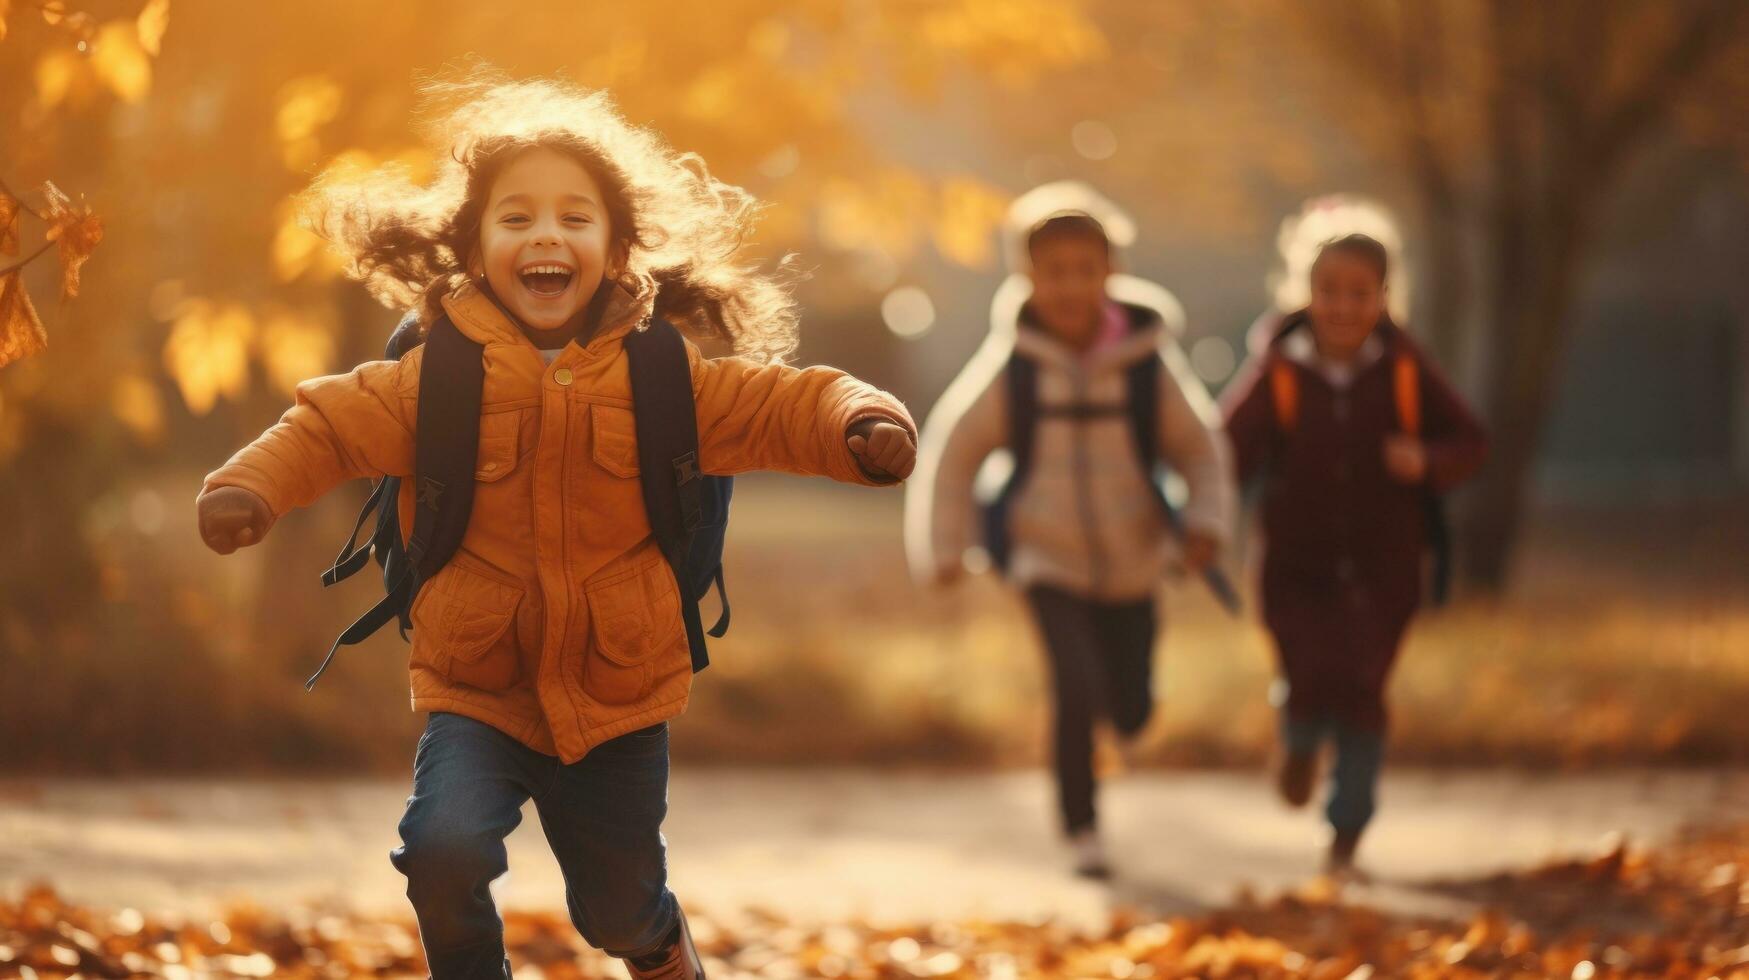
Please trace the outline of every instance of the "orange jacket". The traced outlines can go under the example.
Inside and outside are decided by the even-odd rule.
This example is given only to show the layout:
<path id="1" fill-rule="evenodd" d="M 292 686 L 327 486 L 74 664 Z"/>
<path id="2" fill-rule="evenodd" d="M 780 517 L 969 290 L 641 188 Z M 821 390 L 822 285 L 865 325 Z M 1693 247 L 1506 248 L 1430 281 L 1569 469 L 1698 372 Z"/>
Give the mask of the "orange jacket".
<path id="1" fill-rule="evenodd" d="M 568 345 L 551 365 L 488 297 L 466 285 L 442 301 L 459 332 L 486 346 L 475 501 L 462 545 L 450 562 L 424 585 L 414 604 L 410 673 L 413 710 L 445 710 L 489 723 L 538 751 L 573 762 L 606 739 L 679 715 L 687 704 L 692 674 L 676 582 L 651 533 L 641 493 L 624 335 L 647 320 L 653 298 L 616 291 L 594 339 Z M 846 447 L 846 430 L 858 420 L 880 416 L 915 431 L 910 415 L 898 400 L 830 367 L 801 369 L 736 357 L 706 359 L 688 342 L 698 422 L 701 469 L 714 475 L 768 468 L 874 485 Z M 276 517 L 353 478 L 412 475 L 421 346 L 398 361 L 369 362 L 348 374 L 315 379 L 299 385 L 295 404 L 280 421 L 205 479 L 203 491 L 220 486 L 246 487 L 264 499 Z M 402 486 L 403 535 L 410 533 L 412 480 Z"/>

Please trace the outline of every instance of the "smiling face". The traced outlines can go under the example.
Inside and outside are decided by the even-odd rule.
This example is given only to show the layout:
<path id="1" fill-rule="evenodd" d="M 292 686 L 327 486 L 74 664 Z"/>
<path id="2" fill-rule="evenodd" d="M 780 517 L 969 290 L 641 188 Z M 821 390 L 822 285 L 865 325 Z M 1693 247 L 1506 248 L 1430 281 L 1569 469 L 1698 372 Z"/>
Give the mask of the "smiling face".
<path id="1" fill-rule="evenodd" d="M 1075 347 L 1083 347 L 1092 342 L 1097 331 L 1106 294 L 1106 282 L 1112 271 L 1108 247 L 1104 240 L 1078 234 L 1062 234 L 1039 238 L 1030 247 L 1032 294 L 1030 303 L 1042 325 L 1057 338 Z"/>
<path id="2" fill-rule="evenodd" d="M 1376 263 L 1364 256 L 1348 250 L 1329 249 L 1314 262 L 1311 272 L 1311 300 L 1308 313 L 1318 347 L 1326 356 L 1342 359 L 1352 356 L 1375 328 L 1384 314 L 1386 288 Z"/>
<path id="3" fill-rule="evenodd" d="M 540 332 L 564 331 L 574 335 L 582 326 L 586 309 L 607 276 L 616 276 L 624 264 L 623 247 L 615 241 L 603 192 L 596 178 L 574 157 L 550 148 L 536 146 L 507 163 L 492 183 L 481 219 L 479 248 L 473 271 L 483 274 L 499 301 L 528 329 Z"/>

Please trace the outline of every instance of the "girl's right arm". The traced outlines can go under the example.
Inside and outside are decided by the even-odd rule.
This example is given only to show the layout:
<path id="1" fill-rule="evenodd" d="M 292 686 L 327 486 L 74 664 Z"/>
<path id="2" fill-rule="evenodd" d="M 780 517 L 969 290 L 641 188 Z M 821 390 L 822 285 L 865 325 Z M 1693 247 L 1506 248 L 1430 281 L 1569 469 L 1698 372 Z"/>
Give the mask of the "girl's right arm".
<path id="1" fill-rule="evenodd" d="M 399 361 L 369 361 L 348 374 L 311 379 L 298 386 L 294 405 L 268 430 L 205 478 L 198 504 L 203 538 L 217 550 L 255 543 L 273 521 L 295 507 L 306 506 L 340 483 L 353 478 L 408 475 L 412 472 L 420 348 Z M 252 532 L 242 538 L 229 533 L 246 527 Z M 246 491 L 260 506 L 237 491 Z"/>

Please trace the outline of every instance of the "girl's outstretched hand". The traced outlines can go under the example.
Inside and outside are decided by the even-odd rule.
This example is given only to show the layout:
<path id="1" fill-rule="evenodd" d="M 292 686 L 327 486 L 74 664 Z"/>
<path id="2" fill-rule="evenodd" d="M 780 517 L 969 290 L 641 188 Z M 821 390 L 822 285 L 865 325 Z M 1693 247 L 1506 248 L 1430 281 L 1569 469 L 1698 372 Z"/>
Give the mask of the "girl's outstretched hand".
<path id="1" fill-rule="evenodd" d="M 199 496 L 197 500 L 198 523 L 201 536 L 208 547 L 222 555 L 227 555 L 239 549 L 259 542 L 265 535 L 275 519 L 267 503 L 259 495 L 240 487 L 226 486 L 215 488 Z"/>
<path id="2" fill-rule="evenodd" d="M 885 481 L 902 481 L 911 474 L 916 462 L 916 445 L 910 433 L 904 428 L 887 420 L 870 418 L 855 422 L 847 431 L 847 443 L 861 468 L 873 479 Z"/>

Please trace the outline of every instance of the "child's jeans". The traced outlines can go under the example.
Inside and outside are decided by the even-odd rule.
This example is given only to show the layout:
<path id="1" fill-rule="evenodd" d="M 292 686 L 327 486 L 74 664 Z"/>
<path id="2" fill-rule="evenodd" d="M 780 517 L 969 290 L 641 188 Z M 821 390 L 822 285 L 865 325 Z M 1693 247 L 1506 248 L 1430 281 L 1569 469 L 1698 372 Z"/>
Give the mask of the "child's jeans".
<path id="1" fill-rule="evenodd" d="M 508 869 L 504 838 L 520 823 L 523 802 L 532 799 L 565 881 L 569 916 L 587 942 L 617 957 L 636 957 L 659 949 L 676 924 L 678 905 L 666 884 L 665 842 L 659 831 L 667 806 L 668 726 L 661 724 L 609 740 L 570 766 L 533 750 L 490 725 L 453 713 L 432 712 L 416 752 L 413 791 L 399 825 L 402 842 L 389 859 L 406 877 L 432 979 L 509 976 L 500 920 L 488 885 Z"/>
<path id="2" fill-rule="evenodd" d="M 1327 718 L 1290 718 L 1284 711 L 1282 723 L 1282 736 L 1287 752 L 1298 755 L 1317 753 L 1327 739 L 1335 742 L 1335 763 L 1331 770 L 1331 787 L 1326 807 L 1326 817 L 1331 827 L 1339 833 L 1361 833 L 1372 818 L 1376 805 L 1376 788 L 1382 763 L 1383 735 L 1381 731 L 1356 726 Z"/>
<path id="3" fill-rule="evenodd" d="M 1093 769 L 1093 727 L 1096 717 L 1106 716 L 1121 735 L 1132 736 L 1143 728 L 1152 714 L 1151 667 L 1156 624 L 1152 599 L 1123 603 L 1098 602 L 1051 587 L 1033 586 L 1025 592 L 1039 627 L 1050 664 L 1055 696 L 1054 758 L 1063 827 L 1070 834 L 1095 826 L 1095 779 Z"/>

